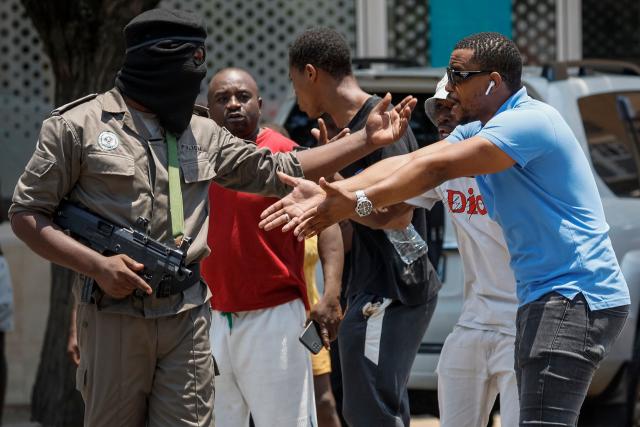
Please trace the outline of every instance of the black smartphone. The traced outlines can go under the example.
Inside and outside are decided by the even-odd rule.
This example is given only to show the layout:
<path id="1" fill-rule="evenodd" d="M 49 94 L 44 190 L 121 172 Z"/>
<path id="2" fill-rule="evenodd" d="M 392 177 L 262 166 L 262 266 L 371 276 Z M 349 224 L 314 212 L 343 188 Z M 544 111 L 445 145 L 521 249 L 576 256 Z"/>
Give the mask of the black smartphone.
<path id="1" fill-rule="evenodd" d="M 320 330 L 319 326 L 315 321 L 311 320 L 307 324 L 299 337 L 299 341 L 310 351 L 314 354 L 318 354 L 324 345 L 320 336 Z"/>

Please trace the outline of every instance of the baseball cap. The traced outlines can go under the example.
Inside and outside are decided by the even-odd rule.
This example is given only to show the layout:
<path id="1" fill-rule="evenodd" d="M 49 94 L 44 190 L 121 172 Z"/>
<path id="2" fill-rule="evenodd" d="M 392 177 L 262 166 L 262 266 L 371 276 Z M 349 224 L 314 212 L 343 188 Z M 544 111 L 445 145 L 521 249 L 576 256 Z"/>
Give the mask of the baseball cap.
<path id="1" fill-rule="evenodd" d="M 448 98 L 449 92 L 445 89 L 448 82 L 448 79 L 446 73 L 443 78 L 439 81 L 437 85 L 435 94 L 431 97 L 426 100 L 424 104 L 424 108 L 427 116 L 434 125 L 437 125 L 435 118 L 435 112 L 436 104 L 437 100 L 443 100 Z"/>

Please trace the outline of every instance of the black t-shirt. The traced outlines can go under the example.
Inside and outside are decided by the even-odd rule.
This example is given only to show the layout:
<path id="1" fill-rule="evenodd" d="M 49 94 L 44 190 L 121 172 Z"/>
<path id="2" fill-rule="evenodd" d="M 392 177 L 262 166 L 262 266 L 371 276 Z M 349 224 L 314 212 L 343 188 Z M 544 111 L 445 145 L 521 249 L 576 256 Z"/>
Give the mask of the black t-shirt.
<path id="1" fill-rule="evenodd" d="M 348 255 L 350 262 L 350 269 L 347 287 L 347 298 L 355 294 L 364 293 L 399 300 L 406 305 L 422 304 L 432 298 L 437 292 L 441 285 L 426 254 L 416 262 L 424 263 L 424 268 L 427 272 L 425 280 L 414 284 L 405 283 L 393 263 L 399 261 L 396 251 L 384 231 L 372 229 L 352 220 L 353 232 L 352 249 Z M 412 131 L 409 127 L 402 138 L 391 145 L 381 148 L 346 167 L 339 173 L 346 178 L 353 176 L 382 159 L 415 151 L 419 148 Z M 371 96 L 347 125 L 351 132 L 356 132 L 364 127 L 371 109 L 380 101 L 379 97 Z M 412 222 L 416 230 L 426 242 L 426 214 L 424 209 L 418 208 L 414 210 Z"/>

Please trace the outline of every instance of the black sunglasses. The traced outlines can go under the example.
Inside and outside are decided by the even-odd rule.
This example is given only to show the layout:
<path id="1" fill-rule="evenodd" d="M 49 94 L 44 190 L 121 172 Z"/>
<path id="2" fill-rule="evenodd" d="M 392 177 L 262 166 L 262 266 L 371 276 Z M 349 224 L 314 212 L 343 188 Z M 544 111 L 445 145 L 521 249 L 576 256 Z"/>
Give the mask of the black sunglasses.
<path id="1" fill-rule="evenodd" d="M 492 71 L 485 70 L 479 71 L 455 70 L 449 67 L 445 70 L 447 71 L 447 78 L 454 86 L 460 84 L 464 81 L 474 76 L 482 74 L 491 73 Z"/>

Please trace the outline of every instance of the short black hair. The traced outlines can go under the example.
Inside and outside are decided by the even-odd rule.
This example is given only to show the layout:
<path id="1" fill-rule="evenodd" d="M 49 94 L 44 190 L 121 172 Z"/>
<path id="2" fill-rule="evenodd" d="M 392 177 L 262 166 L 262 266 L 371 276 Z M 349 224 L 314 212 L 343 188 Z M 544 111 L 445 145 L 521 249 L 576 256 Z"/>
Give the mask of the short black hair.
<path id="1" fill-rule="evenodd" d="M 516 45 L 513 41 L 501 34 L 496 32 L 481 32 L 464 38 L 457 43 L 454 49 L 469 49 L 474 51 L 473 56 L 473 61 L 477 63 L 483 70 L 495 71 L 499 73 L 513 92 L 519 90 L 522 86 L 521 80 L 522 70 L 522 59 L 519 51 Z"/>
<path id="2" fill-rule="evenodd" d="M 341 34 L 331 28 L 323 27 L 317 27 L 308 29 L 298 36 L 289 48 L 289 65 L 301 71 L 303 70 L 306 64 L 310 64 L 317 68 L 329 73 L 334 79 L 339 79 L 352 74 L 350 49 L 348 43 Z"/>

